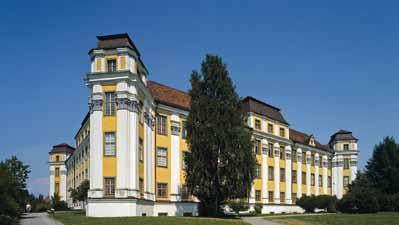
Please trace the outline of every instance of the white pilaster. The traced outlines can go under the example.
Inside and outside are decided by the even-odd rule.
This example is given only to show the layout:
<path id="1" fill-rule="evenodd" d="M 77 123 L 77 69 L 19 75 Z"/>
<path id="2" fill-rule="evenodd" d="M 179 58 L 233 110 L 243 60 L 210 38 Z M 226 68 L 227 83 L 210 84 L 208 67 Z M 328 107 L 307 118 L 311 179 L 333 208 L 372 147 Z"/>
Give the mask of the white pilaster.
<path id="1" fill-rule="evenodd" d="M 268 158 L 268 154 L 267 149 L 268 151 L 268 143 L 266 139 L 263 139 L 262 142 L 262 175 L 262 202 L 263 204 L 267 204 L 268 202 Z"/>
<path id="2" fill-rule="evenodd" d="M 172 114 L 171 117 L 171 129 L 172 133 L 171 138 L 171 201 L 179 201 L 181 200 L 180 191 L 180 172 L 181 168 L 180 167 L 181 163 L 180 150 L 180 119 L 178 114 Z"/>
<path id="3" fill-rule="evenodd" d="M 357 171 L 357 156 L 355 155 L 351 155 L 350 162 L 350 180 L 351 182 L 356 179 Z"/>
<path id="4" fill-rule="evenodd" d="M 117 148 L 116 157 L 116 173 L 117 171 L 115 197 L 120 198 L 124 198 L 128 197 L 128 183 L 129 181 L 128 172 L 130 168 L 129 161 L 129 113 L 128 109 L 130 102 L 127 95 L 128 87 L 127 82 L 118 82 L 117 87 L 116 110 L 116 122 L 117 126 L 116 137 L 116 144 Z"/>
<path id="5" fill-rule="evenodd" d="M 328 194 L 328 158 L 325 154 L 322 158 L 323 173 L 322 177 L 323 175 L 323 194 L 326 195 Z"/>
<path id="6" fill-rule="evenodd" d="M 274 203 L 279 204 L 280 202 L 280 168 L 279 164 L 280 156 L 280 147 L 278 143 L 276 142 L 274 145 L 274 182 L 275 186 L 274 191 Z"/>
<path id="7" fill-rule="evenodd" d="M 306 195 L 311 195 L 311 153 L 312 152 L 308 151 L 306 153 Z"/>
<path id="8" fill-rule="evenodd" d="M 128 180 L 128 197 L 132 197 L 136 198 L 140 197 L 139 188 L 139 153 L 138 149 L 139 141 L 139 113 L 141 109 L 135 95 L 131 95 L 129 101 L 130 99 L 129 106 L 129 146 L 128 157 L 129 161 Z M 135 94 L 136 90 L 134 86 L 130 86 L 129 91 L 130 93 Z"/>
<path id="9" fill-rule="evenodd" d="M 103 103 L 102 88 L 100 84 L 95 84 L 92 88 L 91 106 L 90 113 L 90 189 L 88 194 L 89 198 L 103 198 L 103 134 L 102 123 L 103 113 L 102 109 Z"/>
<path id="10" fill-rule="evenodd" d="M 337 198 L 340 199 L 342 198 L 343 194 L 343 157 L 342 155 L 338 155 L 338 160 L 337 162 L 338 166 L 337 175 L 338 185 Z"/>
<path id="11" fill-rule="evenodd" d="M 66 183 L 67 177 L 66 175 L 67 171 L 65 165 L 62 165 L 58 168 L 60 168 L 60 191 L 59 195 L 61 200 L 66 201 L 67 194 L 67 190 Z"/>
<path id="12" fill-rule="evenodd" d="M 256 203 L 255 199 L 256 201 L 255 196 L 255 191 L 254 182 L 251 187 L 249 199 L 249 210 L 250 212 L 255 211 L 255 204 Z"/>
<path id="13" fill-rule="evenodd" d="M 144 158 L 144 172 L 145 170 L 144 179 L 144 184 L 145 198 L 149 200 L 155 200 L 154 197 L 155 197 L 154 193 L 152 189 L 153 185 L 152 186 L 153 172 L 153 158 L 152 160 L 153 146 L 152 144 L 153 140 L 152 127 L 153 123 L 153 119 L 151 109 L 151 105 L 148 103 L 145 104 L 146 110 L 145 118 L 144 131 L 144 149 L 145 153 Z"/>
<path id="14" fill-rule="evenodd" d="M 49 197 L 54 196 L 55 188 L 55 167 L 52 165 L 50 165 L 49 168 L 50 173 L 49 184 Z"/>
<path id="15" fill-rule="evenodd" d="M 338 178 L 337 180 L 338 173 L 337 160 L 337 156 L 333 156 L 332 161 L 332 195 L 334 195 L 338 197 Z"/>
<path id="16" fill-rule="evenodd" d="M 297 154 L 297 197 L 298 199 L 302 197 L 302 161 L 304 161 L 307 159 L 302 159 L 302 150 L 303 149 L 299 148 L 296 150 Z"/>
<path id="17" fill-rule="evenodd" d="M 319 163 L 320 158 L 318 153 L 316 153 L 315 156 L 315 185 L 314 187 L 316 197 L 318 194 L 319 196 Z"/>
<path id="18" fill-rule="evenodd" d="M 291 146 L 286 146 L 285 150 L 286 158 L 285 172 L 286 176 L 286 184 L 285 199 L 285 203 L 290 204 L 292 204 L 292 177 L 291 172 L 292 174 L 292 166 L 291 162 L 292 152 Z"/>

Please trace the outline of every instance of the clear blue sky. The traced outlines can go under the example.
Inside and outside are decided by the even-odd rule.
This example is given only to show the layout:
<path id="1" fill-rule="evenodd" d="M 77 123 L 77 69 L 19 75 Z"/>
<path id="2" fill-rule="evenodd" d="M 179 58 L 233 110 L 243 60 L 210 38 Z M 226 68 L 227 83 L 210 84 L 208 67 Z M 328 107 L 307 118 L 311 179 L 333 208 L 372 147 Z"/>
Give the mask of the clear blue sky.
<path id="1" fill-rule="evenodd" d="M 387 135 L 398 137 L 399 57 L 399 18 L 397 1 L 344 1 L 253 1 L 249 3 L 242 1 L 133 1 L 123 1 L 5 1 L 0 8 L 0 35 L 2 54 L 0 54 L 1 75 L 0 101 L 2 106 L 0 112 L 2 128 L 0 132 L 0 160 L 15 154 L 33 168 L 29 185 L 30 191 L 47 194 L 48 178 L 47 157 L 52 145 L 64 142 L 74 145 L 73 138 L 87 110 L 88 91 L 82 79 L 89 68 L 88 50 L 96 45 L 96 35 L 126 32 L 130 34 L 142 54 L 143 59 L 150 72 L 150 79 L 183 89 L 189 89 L 189 74 L 194 69 L 198 69 L 201 61 L 206 53 L 218 54 L 224 58 L 240 96 L 251 95 L 281 108 L 292 127 L 314 135 L 325 144 L 332 133 L 340 129 L 351 130 L 360 140 L 360 168 L 370 156 L 374 145 Z"/>

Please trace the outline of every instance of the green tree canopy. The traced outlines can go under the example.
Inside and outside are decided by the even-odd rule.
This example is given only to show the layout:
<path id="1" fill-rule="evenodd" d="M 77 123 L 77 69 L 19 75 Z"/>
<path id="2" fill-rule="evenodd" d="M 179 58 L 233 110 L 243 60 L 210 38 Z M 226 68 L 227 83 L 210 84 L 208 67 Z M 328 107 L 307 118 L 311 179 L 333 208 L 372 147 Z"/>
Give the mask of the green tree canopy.
<path id="1" fill-rule="evenodd" d="M 366 168 L 366 174 L 369 180 L 373 186 L 382 191 L 391 194 L 395 193 L 399 193 L 399 146 L 393 137 L 386 137 L 382 142 L 375 146 L 372 157 L 367 163 Z"/>
<path id="2" fill-rule="evenodd" d="M 234 87 L 226 67 L 219 56 L 207 55 L 201 66 L 201 73 L 193 71 L 191 75 L 191 89 L 189 93 L 191 97 L 191 107 L 187 122 L 187 137 L 191 154 L 185 160 L 188 166 L 186 179 L 189 190 L 200 200 L 200 214 L 205 215 L 218 215 L 221 211 L 221 204 L 227 200 L 247 197 L 254 177 L 255 157 L 252 151 L 251 133 L 244 123 L 246 115 L 242 109 L 241 101 Z"/>

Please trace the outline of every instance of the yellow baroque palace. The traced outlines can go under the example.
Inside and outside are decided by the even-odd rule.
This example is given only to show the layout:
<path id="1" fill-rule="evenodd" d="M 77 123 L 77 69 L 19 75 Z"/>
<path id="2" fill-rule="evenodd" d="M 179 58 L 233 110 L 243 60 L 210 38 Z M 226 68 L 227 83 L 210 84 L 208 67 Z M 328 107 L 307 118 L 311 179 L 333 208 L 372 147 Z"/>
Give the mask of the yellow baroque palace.
<path id="1" fill-rule="evenodd" d="M 140 53 L 127 34 L 99 36 L 96 47 L 90 50 L 91 69 L 84 79 L 90 91 L 90 111 L 83 120 L 80 128 L 75 136 L 76 148 L 63 144 L 55 145 L 50 152 L 49 166 L 50 174 L 50 196 L 57 192 L 72 208 L 86 207 L 86 215 L 91 217 L 182 215 L 198 215 L 197 199 L 188 193 L 185 183 L 185 170 L 184 157 L 190 153 L 186 140 L 185 121 L 189 112 L 190 96 L 185 92 L 148 80 L 148 72 L 140 57 Z M 304 195 L 334 195 L 341 198 L 345 192 L 347 185 L 356 178 L 358 150 L 357 140 L 350 131 L 341 130 L 332 135 L 328 144 L 322 145 L 311 135 L 292 129 L 284 118 L 280 109 L 253 97 L 246 97 L 243 101 L 247 114 L 247 124 L 253 130 L 254 150 L 257 159 L 256 176 L 249 197 L 250 210 L 254 210 L 255 203 L 262 205 L 262 213 L 302 212 L 302 209 L 295 205 L 295 200 Z M 84 180 L 90 180 L 87 206 L 80 202 L 73 202 L 67 190 L 77 187 Z"/>

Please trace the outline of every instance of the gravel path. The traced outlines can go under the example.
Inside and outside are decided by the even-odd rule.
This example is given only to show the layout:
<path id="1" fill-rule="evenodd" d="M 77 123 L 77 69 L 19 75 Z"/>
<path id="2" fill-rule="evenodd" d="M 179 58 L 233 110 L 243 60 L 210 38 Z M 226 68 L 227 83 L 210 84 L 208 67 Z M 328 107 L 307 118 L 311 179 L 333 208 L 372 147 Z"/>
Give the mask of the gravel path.
<path id="1" fill-rule="evenodd" d="M 264 219 L 264 217 L 242 217 L 242 218 L 244 221 L 253 225 L 282 225 L 279 223 L 273 222 L 269 220 Z"/>
<path id="2" fill-rule="evenodd" d="M 24 214 L 21 219 L 20 222 L 21 225 L 62 225 L 61 223 L 50 218 L 49 218 L 47 213 L 31 213 L 27 214 Z"/>

